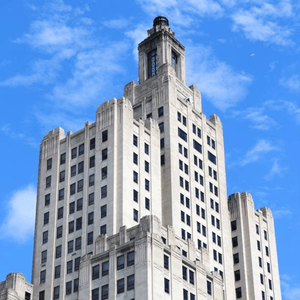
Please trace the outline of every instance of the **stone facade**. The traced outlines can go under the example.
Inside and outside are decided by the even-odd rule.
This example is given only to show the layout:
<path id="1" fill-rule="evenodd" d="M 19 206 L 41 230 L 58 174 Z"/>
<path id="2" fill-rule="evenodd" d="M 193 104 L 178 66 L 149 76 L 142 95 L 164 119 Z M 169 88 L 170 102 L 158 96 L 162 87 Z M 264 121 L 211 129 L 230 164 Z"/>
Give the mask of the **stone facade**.
<path id="1" fill-rule="evenodd" d="M 1 282 L 0 283 L 0 300 L 32 300 L 33 290 L 33 285 L 27 282 L 26 283 L 25 277 L 23 274 L 19 273 L 12 273 L 8 274 L 5 281 Z"/>
<path id="2" fill-rule="evenodd" d="M 65 135 L 64 129 L 58 128 L 47 133 L 41 143 L 40 153 L 33 266 L 32 281 L 35 287 L 33 299 L 88 299 L 106 299 L 107 293 L 110 299 L 216 299 L 235 299 L 235 290 L 233 256 L 231 241 L 230 214 L 228 214 L 223 133 L 222 125 L 218 116 L 212 115 L 208 120 L 202 112 L 201 95 L 196 86 L 186 86 L 185 71 L 185 48 L 176 38 L 165 17 L 159 17 L 154 20 L 153 28 L 148 31 L 148 37 L 139 44 L 139 84 L 133 81 L 124 87 L 124 96 L 119 99 L 112 99 L 100 105 L 97 110 L 95 123 L 86 123 L 84 128 L 75 133 L 69 132 Z M 117 272 L 118 256 L 123 252 L 134 252 L 134 265 Z M 108 260 L 109 274 L 92 280 L 93 268 Z M 130 288 L 118 293 L 123 278 Z M 164 255 L 169 256 L 169 271 L 164 268 Z M 193 272 L 193 285 L 190 281 L 189 272 Z M 184 275 L 184 266 L 188 275 Z"/>

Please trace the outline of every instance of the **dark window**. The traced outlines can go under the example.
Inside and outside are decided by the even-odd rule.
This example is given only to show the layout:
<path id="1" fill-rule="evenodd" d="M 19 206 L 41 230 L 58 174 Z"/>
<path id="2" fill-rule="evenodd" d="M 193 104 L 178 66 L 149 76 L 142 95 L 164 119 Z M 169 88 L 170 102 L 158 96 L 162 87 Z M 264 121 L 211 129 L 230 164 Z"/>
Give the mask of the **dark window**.
<path id="1" fill-rule="evenodd" d="M 89 232 L 87 236 L 87 245 L 89 245 L 93 244 L 93 232 Z"/>
<path id="2" fill-rule="evenodd" d="M 236 270 L 234 273 L 235 279 L 235 281 L 239 281 L 241 279 L 240 274 L 240 270 Z"/>
<path id="3" fill-rule="evenodd" d="M 134 274 L 127 277 L 127 291 L 134 289 L 134 275 Z"/>
<path id="4" fill-rule="evenodd" d="M 101 206 L 101 218 L 102 218 L 106 217 L 107 213 L 107 207 L 108 206 L 105 205 Z"/>
<path id="5" fill-rule="evenodd" d="M 181 121 L 181 113 L 179 112 L 177 112 L 177 118 L 180 123 Z"/>
<path id="6" fill-rule="evenodd" d="M 95 288 L 97 289 L 93 289 L 92 292 L 92 300 L 99 300 L 99 288 Z M 107 299 L 106 297 L 105 299 Z"/>
<path id="7" fill-rule="evenodd" d="M 164 279 L 164 288 L 165 292 L 169 294 L 169 280 L 165 278 Z"/>
<path id="8" fill-rule="evenodd" d="M 93 173 L 92 175 L 89 176 L 89 186 L 93 186 L 95 181 L 95 177 Z"/>
<path id="9" fill-rule="evenodd" d="M 184 155 L 187 159 L 188 157 L 188 152 L 186 148 L 184 148 Z"/>
<path id="10" fill-rule="evenodd" d="M 145 161 L 145 170 L 148 174 L 149 172 L 149 162 Z"/>
<path id="11" fill-rule="evenodd" d="M 242 298 L 242 292 L 241 287 L 237 287 L 239 288 L 236 288 L 236 297 L 237 299 Z"/>
<path id="12" fill-rule="evenodd" d="M 63 207 L 59 207 L 61 208 L 58 208 L 57 219 L 59 219 L 63 218 Z"/>
<path id="13" fill-rule="evenodd" d="M 74 232 L 74 221 L 70 221 L 69 224 L 69 234 L 73 232 Z"/>
<path id="14" fill-rule="evenodd" d="M 45 263 L 47 260 L 47 250 L 43 250 L 45 251 L 42 251 L 41 256 L 41 263 Z"/>
<path id="15" fill-rule="evenodd" d="M 76 183 L 74 183 L 70 185 L 70 195 L 71 195 L 75 194 L 76 188 Z"/>
<path id="16" fill-rule="evenodd" d="M 194 140 L 193 141 L 193 145 L 194 149 L 198 151 L 200 153 L 202 153 L 202 148 L 201 144 Z"/>
<path id="17" fill-rule="evenodd" d="M 92 270 L 92 280 L 98 279 L 99 277 L 99 272 L 100 268 L 99 265 L 97 265 L 93 267 Z"/>
<path id="18" fill-rule="evenodd" d="M 69 206 L 69 214 L 73 214 L 75 211 L 75 202 L 74 201 L 70 203 Z"/>
<path id="19" fill-rule="evenodd" d="M 231 222 L 231 230 L 234 231 L 238 228 L 237 227 L 236 220 L 232 221 Z"/>
<path id="20" fill-rule="evenodd" d="M 262 267 L 262 258 L 260 257 L 258 257 L 259 263 L 259 267 Z"/>
<path id="21" fill-rule="evenodd" d="M 108 140 L 108 130 L 106 130 L 102 132 L 102 142 L 104 142 Z"/>
<path id="22" fill-rule="evenodd" d="M 184 241 L 185 239 L 185 230 L 183 229 L 181 229 L 181 236 Z"/>
<path id="23" fill-rule="evenodd" d="M 138 146 L 138 137 L 135 135 L 133 135 L 133 144 L 134 146 Z"/>
<path id="24" fill-rule="evenodd" d="M 76 147 L 72 149 L 71 152 L 71 158 L 73 159 L 77 157 L 77 148 Z"/>
<path id="25" fill-rule="evenodd" d="M 58 286 L 54 287 L 54 294 L 53 298 L 55 299 L 59 299 L 60 287 L 61 286 Z"/>
<path id="26" fill-rule="evenodd" d="M 134 265 L 134 261 L 135 253 L 134 251 L 131 251 L 127 253 L 127 267 L 133 265 Z"/>
<path id="27" fill-rule="evenodd" d="M 133 191 L 133 200 L 136 202 L 138 202 L 138 191 L 134 190 Z"/>
<path id="28" fill-rule="evenodd" d="M 51 185 L 51 176 L 47 176 L 49 177 L 46 177 L 46 188 L 50 187 Z"/>
<path id="29" fill-rule="evenodd" d="M 45 212 L 47 213 L 44 213 L 44 225 L 49 223 L 49 212 Z"/>
<path id="30" fill-rule="evenodd" d="M 209 281 L 207 281 L 207 294 L 212 295 L 211 282 Z"/>
<path id="31" fill-rule="evenodd" d="M 165 165 L 165 155 L 163 155 L 165 154 L 161 155 L 161 165 Z"/>
<path id="32" fill-rule="evenodd" d="M 90 212 L 88 215 L 88 225 L 89 225 L 93 224 L 94 220 L 94 212 Z"/>
<path id="33" fill-rule="evenodd" d="M 71 168 L 71 177 L 74 177 L 76 174 L 76 165 L 73 165 Z"/>
<path id="34" fill-rule="evenodd" d="M 60 245 L 56 247 L 56 251 L 55 256 L 57 258 L 61 257 L 61 254 L 62 246 Z"/>
<path id="35" fill-rule="evenodd" d="M 76 230 L 80 230 L 82 227 L 82 217 L 78 218 L 76 220 Z"/>
<path id="36" fill-rule="evenodd" d="M 152 118 L 152 113 L 148 113 L 150 114 L 147 114 L 146 118 L 148 118 L 146 119 Z"/>
<path id="37" fill-rule="evenodd" d="M 187 280 L 187 268 L 184 266 L 182 266 L 182 276 L 184 280 Z"/>
<path id="38" fill-rule="evenodd" d="M 172 66 L 175 70 L 176 68 L 176 66 L 178 62 L 178 58 L 177 54 L 173 51 L 172 52 Z"/>
<path id="39" fill-rule="evenodd" d="M 66 282 L 66 295 L 73 293 L 72 292 L 72 281 L 68 281 L 70 282 Z"/>
<path id="40" fill-rule="evenodd" d="M 212 138 L 211 143 L 212 141 L 212 148 L 215 149 L 215 142 Z"/>
<path id="41" fill-rule="evenodd" d="M 75 250 L 77 250 L 81 249 L 81 237 L 77 237 L 79 238 L 76 238 L 75 243 Z"/>
<path id="42" fill-rule="evenodd" d="M 217 212 L 219 212 L 219 205 L 216 201 L 215 206 L 216 213 Z"/>
<path id="43" fill-rule="evenodd" d="M 106 225 L 102 225 L 100 228 L 100 232 L 101 236 L 102 234 L 106 234 L 107 232 Z"/>
<path id="44" fill-rule="evenodd" d="M 262 300 L 265 300 L 265 293 L 266 292 L 262 291 Z"/>
<path id="45" fill-rule="evenodd" d="M 267 262 L 267 270 L 270 274 L 271 269 L 270 271 L 270 263 Z"/>
<path id="46" fill-rule="evenodd" d="M 59 181 L 60 182 L 66 181 L 65 180 L 65 171 L 64 170 L 60 172 Z"/>
<path id="47" fill-rule="evenodd" d="M 102 276 L 105 276 L 109 274 L 109 261 L 105 261 L 107 262 L 103 262 L 102 265 Z"/>
<path id="48" fill-rule="evenodd" d="M 164 268 L 168 270 L 169 270 L 169 256 L 165 255 L 164 256 Z"/>
<path id="49" fill-rule="evenodd" d="M 67 274 L 74 272 L 73 271 L 73 260 L 71 260 L 67 262 Z"/>
<path id="50" fill-rule="evenodd" d="M 145 150 L 144 148 L 146 154 L 148 155 L 149 153 L 149 146 L 146 142 L 144 145 L 145 147 L 144 146 Z"/>
<path id="51" fill-rule="evenodd" d="M 74 267 L 74 271 L 78 271 L 79 270 L 80 262 L 80 257 L 79 257 L 75 259 Z"/>
<path id="52" fill-rule="evenodd" d="M 188 291 L 184 289 L 183 290 L 183 300 L 188 300 Z"/>
<path id="53" fill-rule="evenodd" d="M 125 264 L 125 256 L 123 255 L 119 256 L 117 258 L 117 270 L 123 269 Z"/>
<path id="54" fill-rule="evenodd" d="M 265 240 L 269 239 L 267 237 L 267 232 L 268 231 L 264 230 L 264 236 Z"/>
<path id="55" fill-rule="evenodd" d="M 40 291 L 39 294 L 39 300 L 45 300 L 45 291 Z"/>
<path id="56" fill-rule="evenodd" d="M 264 279 L 263 274 L 260 274 L 260 280 L 261 284 L 264 284 Z"/>
<path id="57" fill-rule="evenodd" d="M 61 165 L 65 163 L 66 157 L 66 153 L 62 153 L 64 154 L 61 154 L 60 159 L 60 163 Z"/>
<path id="58" fill-rule="evenodd" d="M 54 277 L 55 279 L 60 278 L 61 268 L 61 266 L 59 265 L 55 267 L 55 272 Z"/>
<path id="59" fill-rule="evenodd" d="M 159 117 L 163 116 L 164 112 L 164 110 L 163 106 L 159 108 L 158 109 L 158 117 Z"/>
<path id="60" fill-rule="evenodd" d="M 134 209 L 133 212 L 133 217 L 134 221 L 138 222 L 138 211 Z"/>
<path id="61" fill-rule="evenodd" d="M 91 168 L 95 166 L 95 156 L 91 156 L 93 157 L 90 157 L 89 165 L 90 167 Z"/>
<path id="62" fill-rule="evenodd" d="M 214 155 L 209 151 L 208 152 L 208 158 L 212 163 L 216 164 L 216 156 Z"/>
<path id="63" fill-rule="evenodd" d="M 138 163 L 138 155 L 135 153 L 133 153 L 133 163 L 137 165 Z"/>
<path id="64" fill-rule="evenodd" d="M 191 293 L 190 294 L 190 300 L 195 300 L 195 295 Z"/>
<path id="65" fill-rule="evenodd" d="M 74 279 L 74 286 L 73 290 L 74 294 L 76 292 L 78 292 L 79 284 L 79 278 L 75 278 L 77 279 Z"/>
<path id="66" fill-rule="evenodd" d="M 148 192 L 149 190 L 149 184 L 150 186 L 149 180 L 145 179 L 145 188 Z"/>
<path id="67" fill-rule="evenodd" d="M 107 167 L 103 167 L 101 170 L 101 176 L 102 180 L 106 178 L 107 178 Z"/>
<path id="68" fill-rule="evenodd" d="M 108 153 L 107 149 L 108 148 L 102 150 L 102 160 L 106 160 L 107 158 L 107 153 L 108 155 L 107 151 Z"/>
<path id="69" fill-rule="evenodd" d="M 78 165 L 78 174 L 82 173 L 84 170 L 84 162 L 80 162 Z"/>
<path id="70" fill-rule="evenodd" d="M 101 188 L 101 199 L 102 199 L 106 197 L 107 197 L 107 185 L 106 185 L 102 187 Z"/>
<path id="71" fill-rule="evenodd" d="M 44 270 L 40 272 L 40 283 L 44 283 L 46 280 L 46 270 Z"/>
<path id="72" fill-rule="evenodd" d="M 81 198 L 77 200 L 77 211 L 83 210 L 82 209 L 83 203 L 83 199 Z"/>
<path id="73" fill-rule="evenodd" d="M 190 270 L 189 271 L 189 277 L 190 283 L 194 285 L 194 272 Z"/>
<path id="74" fill-rule="evenodd" d="M 117 294 L 123 293 L 124 291 L 124 278 L 117 280 Z"/>
<path id="75" fill-rule="evenodd" d="M 90 205 L 94 204 L 94 193 L 90 193 L 88 197 L 88 205 Z"/>
<path id="76" fill-rule="evenodd" d="M 178 136 L 185 141 L 187 141 L 187 136 L 186 132 L 185 132 L 179 128 L 178 129 Z"/>
<path id="77" fill-rule="evenodd" d="M 236 236 L 237 237 L 233 237 L 232 240 L 232 245 L 233 247 L 237 247 L 238 245 L 238 237 Z"/>
<path id="78" fill-rule="evenodd" d="M 59 190 L 59 195 L 58 196 L 59 200 L 63 200 L 64 198 L 64 188 L 63 188 Z"/>
<path id="79" fill-rule="evenodd" d="M 267 257 L 268 255 L 269 257 L 269 249 L 266 245 L 265 249 Z"/>
<path id="80" fill-rule="evenodd" d="M 160 132 L 164 132 L 164 122 L 160 122 L 162 123 L 159 123 L 159 128 Z"/>
<path id="81" fill-rule="evenodd" d="M 234 255 L 233 253 L 233 258 L 234 264 L 238 264 L 239 262 L 239 253 L 235 253 Z"/>
<path id="82" fill-rule="evenodd" d="M 155 49 L 148 53 L 148 78 L 149 78 L 156 75 L 157 73 L 157 53 L 156 49 Z"/>
<path id="83" fill-rule="evenodd" d="M 50 194 L 46 194 L 45 197 L 45 206 L 51 205 L 50 204 Z"/>
<path id="84" fill-rule="evenodd" d="M 62 236 L 62 226 L 58 226 L 60 227 L 57 227 L 57 239 L 61 238 Z"/>
<path id="85" fill-rule="evenodd" d="M 206 228 L 203 224 L 202 226 L 202 235 L 205 236 L 206 236 Z"/>
<path id="86" fill-rule="evenodd" d="M 51 158 L 47 160 L 47 170 L 53 169 L 52 168 L 52 158 Z"/>
<path id="87" fill-rule="evenodd" d="M 109 284 L 102 286 L 101 291 L 101 300 L 109 299 L 108 298 L 109 294 L 109 290 L 108 285 Z"/>
<path id="88" fill-rule="evenodd" d="M 137 183 L 138 183 L 138 173 L 134 171 L 133 172 L 133 181 Z"/>
<path id="89" fill-rule="evenodd" d="M 68 253 L 72 253 L 74 248 L 74 244 L 72 239 L 71 241 L 68 242 Z"/>
<path id="90" fill-rule="evenodd" d="M 95 147 L 95 138 L 92 138 L 90 141 L 90 150 L 94 149 Z"/>
<path id="91" fill-rule="evenodd" d="M 160 141 L 160 148 L 163 149 L 164 147 L 164 138 L 161 138 Z"/>
<path id="92" fill-rule="evenodd" d="M 77 184 L 77 192 L 79 192 L 83 190 L 83 179 L 82 179 L 78 181 Z"/>
<path id="93" fill-rule="evenodd" d="M 269 281 L 269 289 L 272 290 L 272 282 L 269 278 L 268 283 Z"/>
<path id="94" fill-rule="evenodd" d="M 148 210 L 150 210 L 150 201 L 146 196 L 145 198 L 145 208 Z"/>

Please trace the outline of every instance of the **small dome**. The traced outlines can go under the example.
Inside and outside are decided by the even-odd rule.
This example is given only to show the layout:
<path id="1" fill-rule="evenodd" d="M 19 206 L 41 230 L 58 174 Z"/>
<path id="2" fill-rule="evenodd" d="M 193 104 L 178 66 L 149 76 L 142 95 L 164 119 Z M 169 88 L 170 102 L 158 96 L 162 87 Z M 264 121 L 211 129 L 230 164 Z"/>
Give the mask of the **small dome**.
<path id="1" fill-rule="evenodd" d="M 155 18 L 153 22 L 153 27 L 154 27 L 158 25 L 164 25 L 169 26 L 169 22 L 167 18 L 162 16 L 159 16 Z"/>

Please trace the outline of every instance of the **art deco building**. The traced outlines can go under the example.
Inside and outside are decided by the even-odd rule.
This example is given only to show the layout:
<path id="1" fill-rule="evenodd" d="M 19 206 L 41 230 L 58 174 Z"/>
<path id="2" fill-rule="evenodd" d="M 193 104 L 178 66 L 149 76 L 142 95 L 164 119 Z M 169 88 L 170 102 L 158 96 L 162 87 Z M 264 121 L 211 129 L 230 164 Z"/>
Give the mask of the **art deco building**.
<path id="1" fill-rule="evenodd" d="M 165 17 L 157 17 L 148 33 L 148 37 L 139 44 L 139 83 L 132 81 L 125 86 L 123 98 L 109 100 L 98 107 L 94 124 L 87 122 L 82 130 L 75 133 L 69 132 L 65 135 L 63 129 L 58 128 L 45 135 L 40 147 L 38 190 L 33 267 L 34 299 L 181 299 L 236 299 L 236 292 L 231 235 L 231 216 L 228 210 L 222 125 L 220 119 L 214 114 L 208 120 L 202 112 L 201 94 L 196 86 L 187 87 L 185 76 L 185 48 L 176 38 Z"/>

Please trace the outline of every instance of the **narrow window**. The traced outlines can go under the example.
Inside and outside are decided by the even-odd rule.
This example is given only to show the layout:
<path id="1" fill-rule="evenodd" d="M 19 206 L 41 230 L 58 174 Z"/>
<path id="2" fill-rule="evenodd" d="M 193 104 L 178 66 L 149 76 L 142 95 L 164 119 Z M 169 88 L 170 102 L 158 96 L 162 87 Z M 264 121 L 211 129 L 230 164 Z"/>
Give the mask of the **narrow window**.
<path id="1" fill-rule="evenodd" d="M 157 73 L 157 50 L 155 49 L 148 53 L 148 78 L 149 78 L 156 75 Z"/>

